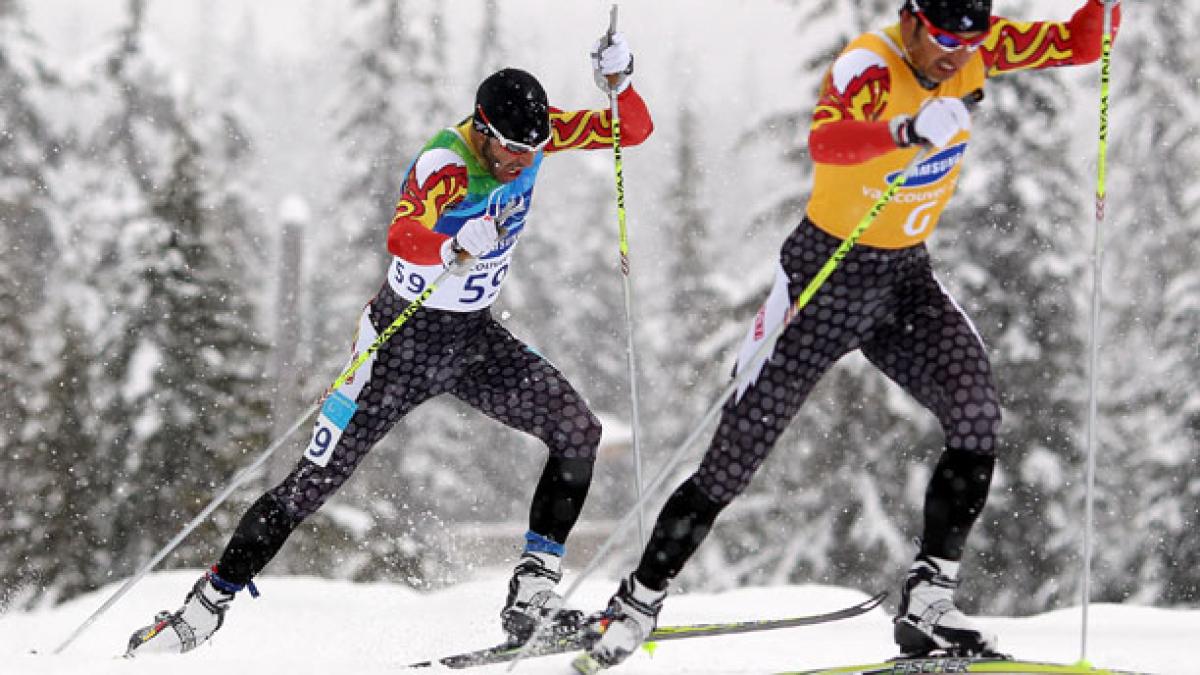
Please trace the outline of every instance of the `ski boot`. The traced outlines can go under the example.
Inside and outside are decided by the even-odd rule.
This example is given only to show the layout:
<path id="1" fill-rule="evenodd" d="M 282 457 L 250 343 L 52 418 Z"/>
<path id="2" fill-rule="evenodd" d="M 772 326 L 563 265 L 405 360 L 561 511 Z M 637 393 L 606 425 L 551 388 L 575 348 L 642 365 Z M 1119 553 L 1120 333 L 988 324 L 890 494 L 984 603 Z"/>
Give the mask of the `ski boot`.
<path id="1" fill-rule="evenodd" d="M 960 563 L 920 554 L 909 569 L 902 591 L 897 615 L 894 619 L 894 639 L 904 657 L 924 656 L 936 651 L 957 656 L 996 656 L 997 637 L 980 629 L 956 607 L 952 597 L 959 584 L 958 575 Z"/>
<path id="2" fill-rule="evenodd" d="M 583 628 L 583 640 L 588 649 L 572 663 L 577 673 L 588 673 L 619 664 L 627 658 L 646 640 L 657 625 L 657 619 L 667 594 L 666 590 L 654 590 L 642 584 L 633 573 L 623 579 L 617 592 L 610 600 L 607 608 L 602 612 L 589 616 Z"/>
<path id="3" fill-rule="evenodd" d="M 125 656 L 130 659 L 137 654 L 154 653 L 184 653 L 192 650 L 209 639 L 223 624 L 225 614 L 237 591 L 244 587 L 224 581 L 216 575 L 215 568 L 199 578 L 186 598 L 182 608 L 173 613 L 164 610 L 156 615 L 153 623 L 136 631 L 130 638 Z M 250 584 L 252 595 L 257 595 L 257 590 Z"/>
<path id="4" fill-rule="evenodd" d="M 582 611 L 562 609 L 563 599 L 553 590 L 562 577 L 560 556 L 552 553 L 526 550 L 515 568 L 509 583 L 507 598 L 501 613 L 501 625 L 511 644 L 526 644 L 537 632 L 539 642 L 552 640 L 576 633 L 582 624 L 583 616 Z"/>

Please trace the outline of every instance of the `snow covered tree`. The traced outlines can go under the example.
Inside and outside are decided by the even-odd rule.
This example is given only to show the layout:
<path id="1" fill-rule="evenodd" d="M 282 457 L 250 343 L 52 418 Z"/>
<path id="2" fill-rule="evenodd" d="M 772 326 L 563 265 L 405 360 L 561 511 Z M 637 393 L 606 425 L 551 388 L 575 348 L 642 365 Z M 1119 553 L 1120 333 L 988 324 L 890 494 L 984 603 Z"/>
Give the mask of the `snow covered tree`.
<path id="1" fill-rule="evenodd" d="M 317 337 L 320 344 L 343 351 L 361 306 L 374 293 L 391 258 L 386 249 L 387 224 L 392 220 L 403 172 L 425 139 L 446 122 L 418 120 L 416 111 L 424 95 L 415 66 L 422 49 L 415 36 L 413 9 L 407 3 L 388 0 L 358 0 L 345 37 L 348 60 L 344 85 L 329 103 L 337 121 L 340 185 L 330 210 L 330 226 L 322 228 L 314 249 L 322 252 L 320 263 L 314 267 L 316 302 L 323 317 Z"/>
<path id="2" fill-rule="evenodd" d="M 1131 596 L 1143 602 L 1194 603 L 1200 598 L 1200 544 L 1193 535 L 1200 520 L 1200 481 L 1196 480 L 1200 443 L 1200 403 L 1196 393 L 1200 364 L 1196 336 L 1200 330 L 1200 277 L 1194 262 L 1195 235 L 1199 226 L 1200 196 L 1195 181 L 1200 158 L 1200 123 L 1192 112 L 1200 102 L 1195 83 L 1200 74 L 1200 49 L 1187 35 L 1200 21 L 1200 10 L 1188 3 L 1164 3 L 1127 16 L 1113 50 L 1108 209 L 1103 226 L 1106 251 L 1101 359 L 1101 406 L 1098 472 L 1099 494 L 1096 600 L 1119 601 Z M 1129 532 L 1139 533 L 1131 543 Z"/>
<path id="3" fill-rule="evenodd" d="M 8 486 L 5 513 L 13 518 L 6 525 L 6 563 L 0 568 L 0 579 L 8 598 L 19 605 L 46 599 L 66 599 L 109 581 L 107 574 L 117 562 L 107 510 L 111 507 L 111 494 L 98 469 L 104 458 L 97 455 L 97 411 L 92 405 L 93 355 L 89 334 L 73 315 L 71 305 L 55 297 L 48 315 L 54 320 L 55 330 L 45 332 L 38 382 L 44 392 L 33 408 L 26 439 L 14 448 L 9 465 L 20 468 L 19 481 Z"/>
<path id="4" fill-rule="evenodd" d="M 0 178 L 0 352 L 0 443 L 9 446 L 18 442 L 31 383 L 29 338 L 33 330 L 32 320 L 45 297 L 45 269 L 54 256 L 52 224 L 56 211 L 46 174 L 57 162 L 60 142 L 48 121 L 44 91 L 57 87 L 57 77 L 43 55 L 44 46 L 28 29 L 22 6 L 14 0 L 0 1 Z"/>
<path id="5" fill-rule="evenodd" d="M 0 1 L 0 444 L 5 450 L 0 467 L 0 540 L 6 541 L 0 556 L 0 612 L 11 604 L 20 605 L 34 597 L 48 573 L 41 564 L 44 558 L 34 560 L 49 544 L 33 532 L 57 512 L 44 501 L 32 497 L 37 485 L 62 481 L 52 458 L 38 451 L 40 409 L 54 392 L 38 359 L 53 331 L 47 330 L 45 306 L 48 294 L 46 270 L 56 258 L 57 248 L 53 233 L 60 216 L 49 176 L 59 161 L 62 140 L 51 122 L 52 100 L 60 85 L 56 65 L 48 60 L 42 41 L 30 31 L 22 3 L 12 0 Z"/>
<path id="6" fill-rule="evenodd" d="M 643 236 L 632 253 L 638 317 L 634 328 L 639 359 L 642 473 L 644 482 L 650 482 L 667 459 L 693 431 L 719 390 L 728 382 L 727 347 L 730 330 L 722 330 L 722 324 L 731 324 L 739 336 L 743 327 L 731 320 L 727 294 L 721 292 L 722 284 L 737 286 L 744 280 L 722 278 L 723 265 L 714 242 L 714 219 L 706 186 L 712 179 L 703 159 L 701 121 L 692 105 L 684 105 L 673 119 L 661 113 L 654 141 L 671 148 L 671 165 L 658 214 L 635 211 L 631 223 L 640 234 L 661 236 L 662 244 L 646 246 L 649 236 Z M 621 458 L 621 490 L 632 498 L 633 457 Z M 678 82 L 681 97 L 693 89 L 694 81 Z M 611 516 L 623 517 L 629 505 L 622 500 Z M 652 520 L 657 503 L 652 501 L 646 510 Z M 686 454 L 695 457 L 701 444 L 697 443 Z M 685 461 L 675 473 L 692 469 Z M 638 185 L 639 192 L 649 189 L 643 184 Z M 673 489 L 675 476 L 667 481 Z"/>
<path id="7" fill-rule="evenodd" d="M 109 581 L 112 575 L 130 572 L 175 533 L 243 463 L 242 452 L 262 445 L 266 411 L 260 388 L 256 353 L 260 347 L 246 290 L 245 266 L 228 234 L 245 226 L 245 217 L 225 176 L 229 125 L 199 123 L 183 89 L 144 31 L 145 3 L 130 2 L 128 20 L 102 58 L 92 62 L 74 91 L 77 108 L 90 113 L 73 121 L 76 137 L 62 166 L 63 203 L 68 212 L 63 256 L 52 273 L 62 306 L 87 327 L 68 334 L 60 350 L 61 374 L 50 368 L 58 409 L 45 413 L 50 419 L 37 443 L 52 450 L 60 467 L 73 467 L 78 488 L 45 493 L 63 511 L 42 538 L 58 547 L 77 547 L 80 537 L 88 542 L 86 560 L 76 561 L 67 577 L 41 579 L 41 591 L 63 596 Z M 215 536 L 193 536 L 167 564 L 200 565 L 212 562 Z"/>

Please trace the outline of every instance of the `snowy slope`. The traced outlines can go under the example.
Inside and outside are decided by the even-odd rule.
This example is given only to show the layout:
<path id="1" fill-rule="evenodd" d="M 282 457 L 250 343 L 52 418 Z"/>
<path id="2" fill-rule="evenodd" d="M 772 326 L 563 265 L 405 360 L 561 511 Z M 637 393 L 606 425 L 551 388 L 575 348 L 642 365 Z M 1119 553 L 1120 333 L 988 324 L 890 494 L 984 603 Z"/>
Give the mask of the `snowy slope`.
<path id="1" fill-rule="evenodd" d="M 213 645 L 184 656 L 143 657 L 133 661 L 116 658 L 130 632 L 164 606 L 174 608 L 196 574 L 172 572 L 154 575 L 141 583 L 62 655 L 48 654 L 105 599 L 115 586 L 47 611 L 0 616 L 0 672 L 27 675 L 105 674 L 206 675 L 221 674 L 368 675 L 403 672 L 403 664 L 491 644 L 501 639 L 496 616 L 503 593 L 505 578 L 500 573 L 427 595 L 391 584 L 357 584 L 296 577 L 265 577 L 260 580 L 261 599 L 239 598 Z M 877 660 L 892 656 L 889 617 L 880 609 L 867 615 L 833 624 L 750 635 L 695 639 L 661 644 L 652 658 L 642 651 L 613 673 L 758 673 Z M 1092 606 L 1088 656 L 1096 666 L 1178 674 L 1200 672 L 1183 661 L 1188 640 L 1200 636 L 1200 612 L 1120 606 Z M 669 598 L 662 623 L 705 622 L 827 611 L 865 598 L 859 591 L 815 586 L 740 589 L 716 595 L 690 594 Z M 990 618 L 985 622 L 1000 634 L 1002 647 L 1025 658 L 1065 662 L 1078 660 L 1080 611 L 1067 610 L 1025 619 Z M 567 673 L 569 655 L 524 661 L 515 672 L 535 674 Z M 598 608 L 615 586 L 610 580 L 585 583 L 573 605 Z M 470 671 L 482 674 L 507 672 L 504 664 Z"/>

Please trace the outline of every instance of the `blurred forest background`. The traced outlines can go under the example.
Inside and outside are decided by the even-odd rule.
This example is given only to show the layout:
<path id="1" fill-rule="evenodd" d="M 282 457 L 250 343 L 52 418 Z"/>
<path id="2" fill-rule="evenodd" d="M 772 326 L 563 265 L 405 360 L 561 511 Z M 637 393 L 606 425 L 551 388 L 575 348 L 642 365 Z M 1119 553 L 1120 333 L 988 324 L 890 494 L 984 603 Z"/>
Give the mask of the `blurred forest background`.
<path id="1" fill-rule="evenodd" d="M 132 574 L 320 395 L 346 360 L 358 312 L 384 279 L 386 231 L 404 168 L 429 136 L 468 114 L 477 81 L 498 67 L 515 64 L 539 74 L 558 108 L 606 107 L 591 78 L 587 52 L 607 25 L 609 3 L 553 3 L 543 0 L 318 0 L 266 2 L 0 0 L 0 611 L 57 602 Z M 625 154 L 647 477 L 675 450 L 726 381 L 736 344 L 766 291 L 779 243 L 801 217 L 811 174 L 804 141 L 819 76 L 848 38 L 893 21 L 900 0 L 675 1 L 623 3 L 620 25 L 637 53 L 635 83 L 650 105 L 658 130 L 648 143 Z M 966 560 L 965 604 L 977 612 L 1026 613 L 1079 603 L 1099 67 L 1001 76 L 989 83 L 957 196 L 930 245 L 940 274 L 989 343 L 1007 414 L 995 484 Z M 1200 350 L 1200 272 L 1193 253 L 1200 228 L 1200 3 L 1129 1 L 1114 57 L 1101 334 L 1094 600 L 1200 605 Z M 913 554 L 924 487 L 942 438 L 933 418 L 855 355 L 830 372 L 745 495 L 729 508 L 678 584 L 683 589 L 808 582 L 892 589 Z M 515 557 L 544 448 L 445 397 L 424 405 L 380 444 L 341 493 L 296 534 L 267 572 L 405 581 L 420 589 L 448 584 Z M 584 567 L 588 541 L 602 538 L 633 502 L 628 399 L 611 154 L 599 151 L 551 158 L 498 317 L 563 370 L 607 422 L 606 442 L 569 566 Z M 244 508 L 300 458 L 306 424 L 267 466 L 165 561 L 166 568 L 212 564 Z M 1077 2 L 996 0 L 996 13 L 1015 18 L 1066 20 Z M 632 532 L 609 568 L 629 565 L 637 552 Z M 691 472 L 703 448 L 695 447 L 669 483 Z"/>

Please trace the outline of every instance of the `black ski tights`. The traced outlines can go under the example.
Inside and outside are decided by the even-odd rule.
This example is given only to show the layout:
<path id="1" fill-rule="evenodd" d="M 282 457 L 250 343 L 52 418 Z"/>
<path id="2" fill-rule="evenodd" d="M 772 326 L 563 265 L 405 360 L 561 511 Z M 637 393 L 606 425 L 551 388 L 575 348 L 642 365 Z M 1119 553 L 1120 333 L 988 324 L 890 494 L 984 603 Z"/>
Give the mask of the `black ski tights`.
<path id="1" fill-rule="evenodd" d="M 951 560 L 961 560 L 966 538 L 986 502 L 996 459 L 994 454 L 947 448 L 938 461 L 926 492 L 925 507 L 925 524 L 921 553 Z"/>
<path id="2" fill-rule="evenodd" d="M 584 459 L 550 456 L 547 461 L 532 499 L 529 520 L 529 530 L 559 543 L 564 544 L 581 511 L 590 486 L 594 462 L 592 458 Z"/>
<path id="3" fill-rule="evenodd" d="M 265 492 L 245 513 L 225 549 L 217 565 L 217 575 L 231 584 L 244 585 L 260 572 L 279 550 L 300 521 L 292 519 L 271 492 Z"/>
<path id="4" fill-rule="evenodd" d="M 663 590 L 679 572 L 710 531 L 715 520 L 726 504 L 715 501 L 706 496 L 698 486 L 695 476 L 686 481 L 673 493 L 664 506 L 656 522 L 650 538 L 635 574 L 641 582 L 651 589 Z"/>

